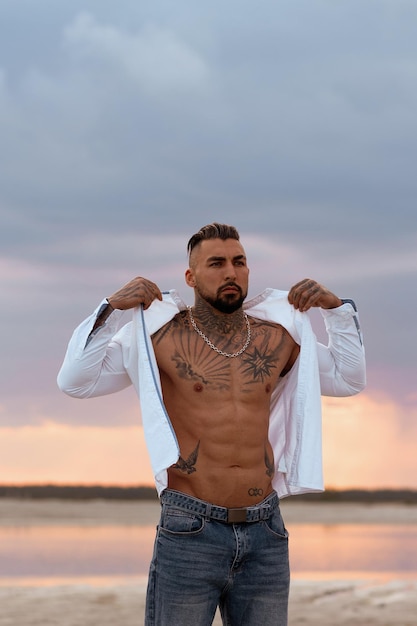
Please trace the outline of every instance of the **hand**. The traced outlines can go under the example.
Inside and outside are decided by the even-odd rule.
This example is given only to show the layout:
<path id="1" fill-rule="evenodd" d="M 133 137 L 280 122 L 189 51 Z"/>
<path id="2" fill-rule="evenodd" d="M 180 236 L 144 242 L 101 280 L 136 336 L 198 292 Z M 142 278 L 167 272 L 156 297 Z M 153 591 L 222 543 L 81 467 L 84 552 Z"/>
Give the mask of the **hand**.
<path id="1" fill-rule="evenodd" d="M 289 303 L 301 312 L 304 312 L 308 310 L 312 307 L 320 307 L 324 309 L 328 309 L 335 308 L 342 305 L 341 299 L 327 289 L 322 285 L 311 279 L 304 279 L 292 287 L 289 292 L 288 299 Z"/>
<path id="2" fill-rule="evenodd" d="M 162 295 L 160 290 L 156 284 L 142 277 L 136 277 L 107 299 L 112 308 L 124 310 L 134 308 L 140 305 L 143 305 L 144 309 L 147 309 L 155 299 L 162 300 Z"/>

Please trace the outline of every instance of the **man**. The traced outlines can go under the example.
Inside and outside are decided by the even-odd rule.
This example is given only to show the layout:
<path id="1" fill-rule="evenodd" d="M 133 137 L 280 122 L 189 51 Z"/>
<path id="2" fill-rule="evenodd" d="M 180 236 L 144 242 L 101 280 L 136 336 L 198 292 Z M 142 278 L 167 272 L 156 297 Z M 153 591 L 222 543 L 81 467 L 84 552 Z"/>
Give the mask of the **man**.
<path id="1" fill-rule="evenodd" d="M 113 294 L 74 333 L 57 381 L 61 389 L 76 397 L 90 397 L 115 392 L 133 383 L 140 397 L 144 429 L 162 507 L 149 578 L 145 626 L 207 626 L 211 624 L 219 605 L 224 624 L 251 626 L 286 626 L 289 582 L 287 533 L 279 511 L 278 496 L 322 490 L 321 459 L 320 393 L 337 396 L 354 395 L 365 386 L 365 364 L 356 311 L 352 301 L 345 302 L 316 282 L 305 278 L 287 293 L 270 289 L 246 303 L 249 271 L 237 230 L 229 225 L 213 224 L 203 227 L 188 243 L 189 265 L 184 278 L 195 294 L 195 306 L 187 308 L 175 291 L 163 295 L 152 281 L 138 277 Z M 311 307 L 321 307 L 329 336 L 329 347 L 317 343 L 306 314 Z"/>

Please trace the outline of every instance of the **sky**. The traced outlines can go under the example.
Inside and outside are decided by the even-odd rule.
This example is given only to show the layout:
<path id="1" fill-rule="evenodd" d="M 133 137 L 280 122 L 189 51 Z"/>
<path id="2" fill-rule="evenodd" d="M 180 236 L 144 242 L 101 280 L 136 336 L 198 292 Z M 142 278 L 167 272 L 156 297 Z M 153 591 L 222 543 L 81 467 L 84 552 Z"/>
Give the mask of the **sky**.
<path id="1" fill-rule="evenodd" d="M 152 477 L 142 432 L 139 407 L 132 389 L 104 398 L 76 401 L 57 389 L 56 378 L 71 332 L 102 300 L 138 274 L 147 277 L 164 289 L 177 288 L 189 304 L 193 295 L 184 282 L 187 239 L 204 224 L 217 221 L 237 226 L 251 269 L 250 296 L 268 287 L 286 288 L 308 276 L 357 303 L 366 345 L 368 385 L 365 391 L 353 398 L 323 398 L 324 472 L 327 487 L 417 487 L 417 359 L 415 319 L 417 306 L 417 176 L 417 80 L 416 0 L 270 0 L 197 3 L 190 0 L 162 1 L 1 0 L 0 9 L 0 287 L 1 294 L 0 411 L 0 483 L 53 483 L 152 484 Z M 311 319 L 319 341 L 325 341 L 321 316 L 316 310 Z"/>

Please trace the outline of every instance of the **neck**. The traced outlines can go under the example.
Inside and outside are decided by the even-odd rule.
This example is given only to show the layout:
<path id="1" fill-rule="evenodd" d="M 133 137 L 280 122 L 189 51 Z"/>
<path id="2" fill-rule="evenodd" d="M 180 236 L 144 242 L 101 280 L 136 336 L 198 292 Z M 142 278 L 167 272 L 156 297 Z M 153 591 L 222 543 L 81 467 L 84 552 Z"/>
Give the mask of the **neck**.
<path id="1" fill-rule="evenodd" d="M 224 313 L 219 311 L 199 296 L 197 295 L 195 300 L 194 311 L 194 316 L 201 326 L 206 331 L 214 331 L 222 335 L 226 335 L 231 333 L 235 333 L 242 330 L 245 325 L 245 320 L 242 307 L 231 313 Z"/>

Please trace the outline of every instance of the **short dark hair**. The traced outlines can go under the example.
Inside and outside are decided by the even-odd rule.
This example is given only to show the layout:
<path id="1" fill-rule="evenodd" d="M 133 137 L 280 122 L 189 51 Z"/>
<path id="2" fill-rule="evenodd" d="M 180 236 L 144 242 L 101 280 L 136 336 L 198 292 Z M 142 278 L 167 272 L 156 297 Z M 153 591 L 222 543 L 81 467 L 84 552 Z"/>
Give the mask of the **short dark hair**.
<path id="1" fill-rule="evenodd" d="M 234 239 L 238 241 L 240 239 L 238 231 L 234 226 L 216 223 L 212 223 L 203 227 L 189 239 L 187 246 L 187 252 L 189 256 L 192 253 L 193 249 L 204 240 L 213 239 L 220 239 L 224 240 L 229 239 Z"/>

